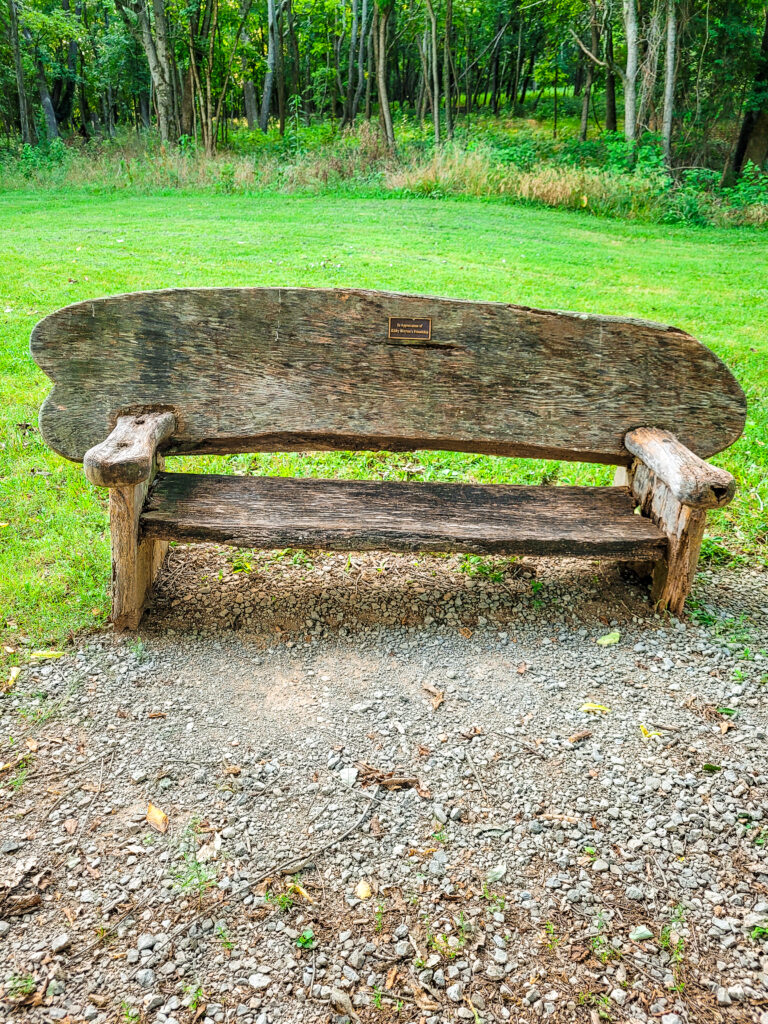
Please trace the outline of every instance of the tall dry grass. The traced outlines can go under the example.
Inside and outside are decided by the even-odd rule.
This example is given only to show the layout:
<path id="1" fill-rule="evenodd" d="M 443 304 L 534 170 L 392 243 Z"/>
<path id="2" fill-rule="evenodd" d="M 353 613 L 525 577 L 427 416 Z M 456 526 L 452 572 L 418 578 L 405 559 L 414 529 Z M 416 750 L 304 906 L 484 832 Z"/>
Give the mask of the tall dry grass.
<path id="1" fill-rule="evenodd" d="M 733 205 L 716 194 L 680 188 L 660 170 L 630 172 L 626 170 L 542 162 L 531 169 L 504 162 L 490 145 L 448 145 L 438 150 L 404 146 L 396 155 L 389 152 L 376 126 L 366 122 L 354 129 L 342 133 L 326 144 L 307 150 L 289 140 L 280 150 L 258 149 L 250 153 L 221 152 L 211 158 L 195 147 L 164 147 L 151 138 L 134 136 L 100 144 L 56 146 L 47 152 L 26 149 L 21 157 L 0 159 L 0 189 L 81 189 L 146 192 L 183 189 L 243 194 L 267 189 L 289 192 L 315 192 L 345 189 L 362 194 L 398 193 L 417 196 L 461 196 L 488 197 L 635 219 L 760 226 L 768 225 L 768 203 L 758 201 Z"/>

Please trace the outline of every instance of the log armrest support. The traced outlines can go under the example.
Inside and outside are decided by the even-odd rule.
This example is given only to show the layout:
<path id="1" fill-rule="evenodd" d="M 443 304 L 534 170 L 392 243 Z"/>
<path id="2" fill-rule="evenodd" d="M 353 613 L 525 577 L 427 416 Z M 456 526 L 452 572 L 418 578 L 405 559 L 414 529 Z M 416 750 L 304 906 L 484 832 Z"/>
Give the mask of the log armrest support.
<path id="1" fill-rule="evenodd" d="M 707 463 L 685 447 L 673 434 L 663 430 L 642 427 L 630 431 L 625 438 L 625 447 L 657 477 L 666 486 L 673 497 L 683 505 L 701 509 L 722 507 L 730 502 L 735 494 L 736 482 L 731 474 Z"/>
<path id="2" fill-rule="evenodd" d="M 88 450 L 84 457 L 84 468 L 87 479 L 96 486 L 110 488 L 109 499 L 112 564 L 112 620 L 116 629 L 136 629 L 151 595 L 153 582 L 168 550 L 168 542 L 142 536 L 140 529 L 141 512 L 151 484 L 163 461 L 157 449 L 174 434 L 176 418 L 171 412 L 148 412 L 142 414 L 120 416 L 114 429 L 106 440 Z"/>
<path id="3" fill-rule="evenodd" d="M 104 441 L 88 450 L 85 454 L 83 464 L 86 477 L 94 485 L 108 488 L 137 485 L 149 481 L 152 477 L 158 448 L 171 437 L 177 425 L 174 414 L 166 411 L 120 416 L 113 431 Z"/>
<path id="4" fill-rule="evenodd" d="M 666 557 L 653 565 L 651 597 L 656 607 L 680 616 L 693 584 L 705 527 L 707 509 L 722 507 L 733 498 L 736 487 L 735 480 L 728 472 L 709 465 L 689 450 L 673 435 L 665 431 L 651 428 L 637 428 L 625 436 L 625 446 L 635 457 L 627 475 L 627 482 L 642 513 L 653 521 L 667 536 L 668 548 Z"/>

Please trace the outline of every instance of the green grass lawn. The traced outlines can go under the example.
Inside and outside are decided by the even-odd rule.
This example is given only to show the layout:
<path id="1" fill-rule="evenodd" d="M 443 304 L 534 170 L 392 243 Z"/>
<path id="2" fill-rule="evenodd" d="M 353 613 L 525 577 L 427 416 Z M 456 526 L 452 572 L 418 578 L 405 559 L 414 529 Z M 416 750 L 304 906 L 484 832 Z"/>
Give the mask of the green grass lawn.
<path id="1" fill-rule="evenodd" d="M 81 468 L 47 451 L 36 430 L 37 410 L 50 385 L 28 356 L 28 336 L 36 320 L 67 303 L 111 293 L 174 286 L 252 285 L 359 286 L 643 317 L 673 323 L 701 339 L 729 363 L 747 393 L 750 409 L 745 436 L 715 461 L 737 474 L 740 490 L 734 504 L 711 518 L 709 552 L 722 559 L 741 554 L 763 561 L 768 509 L 768 386 L 768 242 L 759 231 L 648 225 L 491 202 L 272 196 L 242 197 L 175 194 L 150 197 L 0 193 L 0 418 L 0 627 L 35 644 L 61 643 L 68 633 L 106 619 L 109 561 L 105 495 L 86 485 Z M 420 478 L 528 482 L 608 482 L 609 468 L 439 453 L 419 453 Z M 414 457 L 332 454 L 197 459 L 209 468 L 291 474 L 404 477 Z"/>

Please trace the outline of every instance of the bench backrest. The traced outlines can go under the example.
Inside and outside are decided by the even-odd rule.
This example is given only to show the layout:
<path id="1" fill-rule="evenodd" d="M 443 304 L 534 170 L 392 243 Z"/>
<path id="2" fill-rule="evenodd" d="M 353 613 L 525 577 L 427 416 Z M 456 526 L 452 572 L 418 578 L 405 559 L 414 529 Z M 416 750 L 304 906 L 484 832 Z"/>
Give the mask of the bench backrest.
<path id="1" fill-rule="evenodd" d="M 704 458 L 730 445 L 743 430 L 746 399 L 725 364 L 700 343 L 680 330 L 648 322 L 593 315 L 550 312 L 499 303 L 473 302 L 357 290 L 270 288 L 172 289 L 120 295 L 70 305 L 43 319 L 33 330 L 30 348 L 37 363 L 55 384 L 39 415 L 43 437 L 52 448 L 76 462 L 110 433 L 119 414 L 158 408 L 175 412 L 177 425 L 168 453 L 228 453 L 277 450 L 342 449 L 438 449 L 613 463 L 630 461 L 622 440 L 628 431 L 641 425 L 667 429 Z"/>

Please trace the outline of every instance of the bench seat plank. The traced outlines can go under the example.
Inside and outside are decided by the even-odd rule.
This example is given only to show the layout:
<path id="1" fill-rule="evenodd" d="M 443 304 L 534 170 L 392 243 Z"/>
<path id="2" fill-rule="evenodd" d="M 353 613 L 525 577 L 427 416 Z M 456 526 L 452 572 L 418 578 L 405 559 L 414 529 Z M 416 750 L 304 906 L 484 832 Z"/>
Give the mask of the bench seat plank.
<path id="1" fill-rule="evenodd" d="M 634 503 L 626 487 L 544 487 L 331 480 L 159 473 L 141 516 L 142 535 L 156 538 L 225 543 L 238 547 L 270 548 L 299 547 L 338 550 L 460 551 L 484 554 L 606 556 L 646 560 L 664 558 L 668 539 L 650 520 L 634 514 Z"/>

